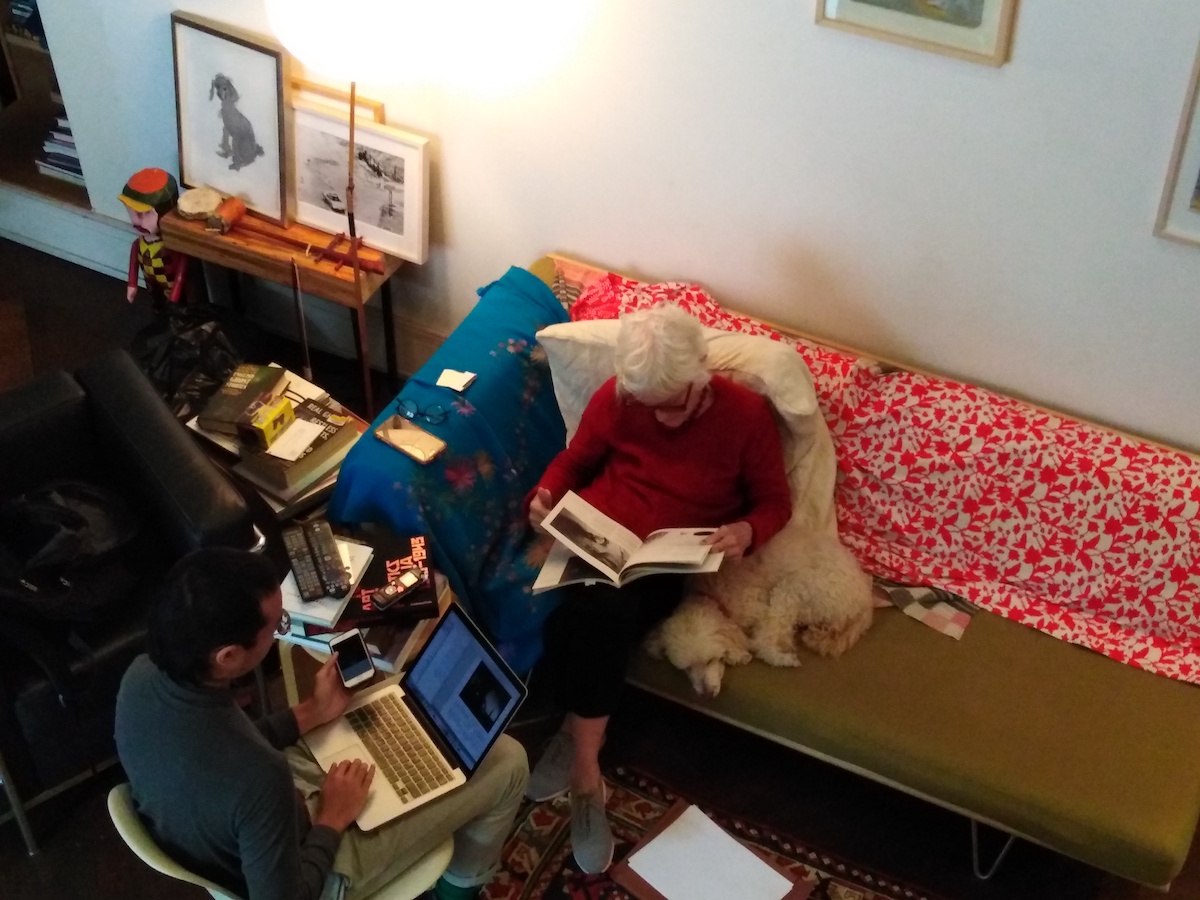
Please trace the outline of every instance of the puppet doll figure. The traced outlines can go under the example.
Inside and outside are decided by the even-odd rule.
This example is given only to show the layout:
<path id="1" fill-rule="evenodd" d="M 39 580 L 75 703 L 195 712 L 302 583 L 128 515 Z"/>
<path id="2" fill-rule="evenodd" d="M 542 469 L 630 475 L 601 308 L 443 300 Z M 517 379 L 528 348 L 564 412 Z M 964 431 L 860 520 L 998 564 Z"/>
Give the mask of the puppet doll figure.
<path id="1" fill-rule="evenodd" d="M 132 303 L 137 294 L 137 275 L 139 267 L 156 308 L 161 307 L 166 299 L 175 304 L 181 295 L 187 257 L 164 248 L 159 225 L 161 217 L 176 205 L 179 193 L 175 178 L 164 170 L 157 168 L 145 168 L 134 174 L 125 186 L 119 198 L 126 207 L 131 222 L 138 236 L 131 245 L 127 285 L 127 300 Z"/>

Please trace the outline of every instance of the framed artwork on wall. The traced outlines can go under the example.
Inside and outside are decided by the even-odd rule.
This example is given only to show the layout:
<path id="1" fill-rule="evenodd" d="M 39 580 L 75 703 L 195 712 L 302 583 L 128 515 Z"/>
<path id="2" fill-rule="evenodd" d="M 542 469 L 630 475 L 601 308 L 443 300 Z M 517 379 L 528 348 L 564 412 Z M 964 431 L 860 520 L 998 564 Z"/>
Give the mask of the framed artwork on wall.
<path id="1" fill-rule="evenodd" d="M 358 117 L 355 128 L 354 170 L 356 231 L 366 244 L 383 252 L 418 264 L 426 261 L 428 250 L 429 165 L 426 138 Z M 314 104 L 296 103 L 294 109 L 296 188 L 296 219 L 302 223 L 328 232 L 346 231 L 346 194 L 349 159 L 349 125 L 346 113 Z"/>
<path id="2" fill-rule="evenodd" d="M 205 186 L 242 199 L 250 210 L 285 227 L 290 222 L 287 123 L 291 82 L 287 53 L 271 39 L 191 14 L 176 12 L 171 14 L 180 170 L 180 180 L 186 187 Z"/>
<path id="3" fill-rule="evenodd" d="M 1160 237 L 1185 243 L 1200 245 L 1200 116 L 1195 115 L 1197 104 L 1200 99 L 1200 51 L 1198 51 L 1191 76 L 1155 224 L 1154 233 Z"/>
<path id="4" fill-rule="evenodd" d="M 817 0 L 817 23 L 877 38 L 994 66 L 1003 65 L 1009 58 L 1017 4 L 1018 0 Z"/>
<path id="5" fill-rule="evenodd" d="M 336 108 L 348 115 L 350 100 L 349 92 L 330 86 L 301 78 L 293 77 L 291 82 L 293 102 L 302 105 L 313 103 Z M 379 124 L 386 124 L 385 103 L 363 97 L 360 92 L 354 99 L 357 117 L 365 117 Z"/>

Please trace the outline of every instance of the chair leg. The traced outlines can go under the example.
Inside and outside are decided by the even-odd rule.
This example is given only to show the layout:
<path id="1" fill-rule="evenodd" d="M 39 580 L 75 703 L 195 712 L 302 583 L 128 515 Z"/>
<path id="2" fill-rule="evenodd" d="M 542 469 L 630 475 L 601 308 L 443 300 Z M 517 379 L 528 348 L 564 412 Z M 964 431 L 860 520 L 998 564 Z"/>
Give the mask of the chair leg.
<path id="1" fill-rule="evenodd" d="M 0 752 L 0 779 L 3 783 L 10 806 L 26 845 L 28 854 L 32 856 L 37 854 L 38 849 L 32 829 L 25 813 L 24 805 L 12 782 L 12 778 L 2 752 Z"/>
<path id="2" fill-rule="evenodd" d="M 973 818 L 970 823 L 971 827 L 972 849 L 972 858 L 974 873 L 979 880 L 988 880 L 995 874 L 1016 839 L 1016 835 L 1010 834 L 1007 840 L 996 856 L 991 866 L 986 873 L 981 870 L 979 847 L 979 823 Z"/>

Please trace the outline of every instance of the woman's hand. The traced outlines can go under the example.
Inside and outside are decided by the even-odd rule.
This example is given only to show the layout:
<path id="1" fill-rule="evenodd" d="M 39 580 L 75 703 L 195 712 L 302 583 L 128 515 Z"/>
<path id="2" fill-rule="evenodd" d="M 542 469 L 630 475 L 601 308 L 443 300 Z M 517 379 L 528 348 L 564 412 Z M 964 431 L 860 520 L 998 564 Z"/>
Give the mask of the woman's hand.
<path id="1" fill-rule="evenodd" d="M 313 821 L 317 825 L 325 825 L 340 833 L 346 830 L 355 820 L 365 806 L 376 767 L 356 759 L 339 761 L 330 768 L 320 791 L 318 811 Z"/>
<path id="2" fill-rule="evenodd" d="M 551 493 L 547 488 L 538 487 L 530 503 L 529 510 L 529 522 L 536 531 L 542 531 L 542 523 L 553 507 Z"/>
<path id="3" fill-rule="evenodd" d="M 336 664 L 337 656 L 335 652 L 322 666 L 314 678 L 314 690 L 310 697 L 293 707 L 299 729 L 302 735 L 313 729 L 330 721 L 343 713 L 351 698 L 351 694 L 342 683 Z"/>
<path id="4" fill-rule="evenodd" d="M 737 560 L 742 558 L 752 543 L 753 537 L 753 530 L 751 525 L 744 521 L 740 521 L 721 526 L 710 536 L 706 540 L 713 551 L 724 551 L 726 560 Z"/>

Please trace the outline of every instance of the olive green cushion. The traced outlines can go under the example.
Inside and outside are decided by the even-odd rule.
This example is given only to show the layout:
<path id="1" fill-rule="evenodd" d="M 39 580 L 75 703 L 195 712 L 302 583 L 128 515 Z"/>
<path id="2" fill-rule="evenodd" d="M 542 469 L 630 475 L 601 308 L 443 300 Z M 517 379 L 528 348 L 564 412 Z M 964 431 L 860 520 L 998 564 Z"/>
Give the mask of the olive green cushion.
<path id="1" fill-rule="evenodd" d="M 759 662 L 727 670 L 721 694 L 711 701 L 696 697 L 683 673 L 638 653 L 629 680 L 653 692 L 1045 844 L 1055 850 L 1136 882 L 1161 886 L 1177 876 L 1189 852 L 1200 809 L 1200 688 L 1152 675 L 985 612 L 978 613 L 958 642 L 892 609 L 878 611 L 874 625 L 854 648 L 837 661 L 806 654 L 799 669 L 774 668 Z"/>

